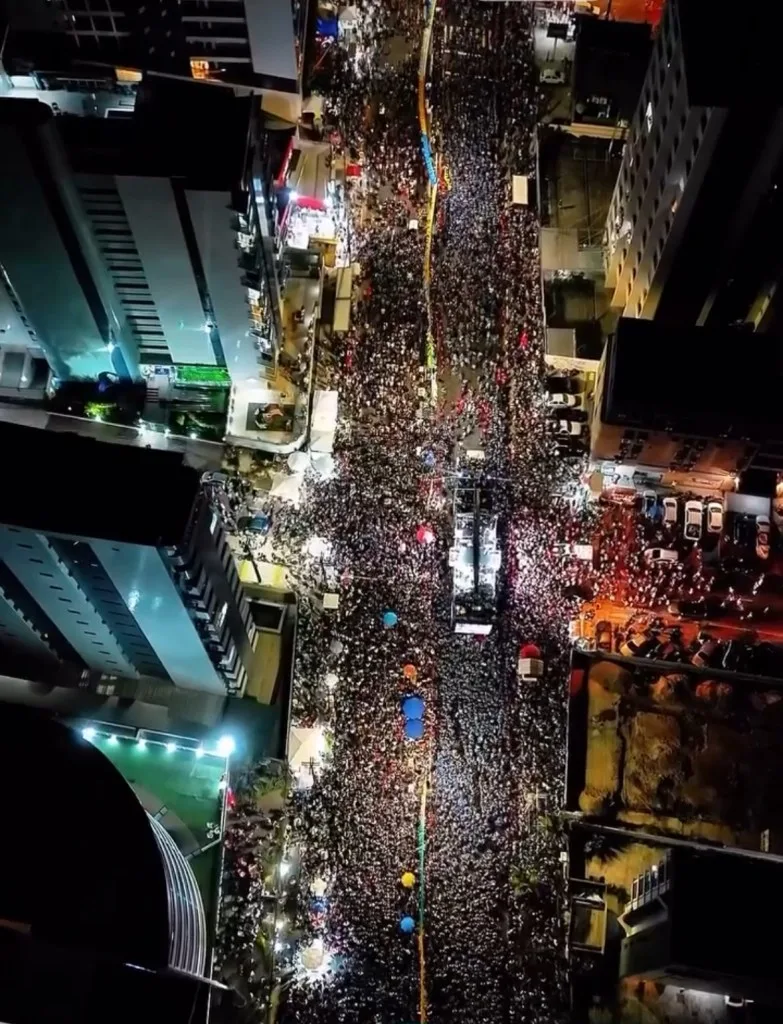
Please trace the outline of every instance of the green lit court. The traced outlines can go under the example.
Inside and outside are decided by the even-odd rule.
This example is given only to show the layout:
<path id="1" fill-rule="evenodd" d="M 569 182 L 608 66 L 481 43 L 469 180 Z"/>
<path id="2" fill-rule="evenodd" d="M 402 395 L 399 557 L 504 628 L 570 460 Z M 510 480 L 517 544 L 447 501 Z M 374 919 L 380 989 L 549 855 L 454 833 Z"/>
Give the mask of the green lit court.
<path id="1" fill-rule="evenodd" d="M 199 757 L 193 749 L 169 750 L 165 744 L 149 741 L 142 745 L 134 739 L 117 736 L 112 740 L 110 734 L 99 731 L 92 741 L 112 762 L 131 786 L 146 810 L 163 824 L 189 862 L 199 884 L 208 920 L 212 918 L 218 879 L 220 848 L 218 843 L 202 853 L 196 852 L 217 838 L 221 821 L 223 793 L 220 786 L 226 767 L 225 758 L 206 753 Z"/>

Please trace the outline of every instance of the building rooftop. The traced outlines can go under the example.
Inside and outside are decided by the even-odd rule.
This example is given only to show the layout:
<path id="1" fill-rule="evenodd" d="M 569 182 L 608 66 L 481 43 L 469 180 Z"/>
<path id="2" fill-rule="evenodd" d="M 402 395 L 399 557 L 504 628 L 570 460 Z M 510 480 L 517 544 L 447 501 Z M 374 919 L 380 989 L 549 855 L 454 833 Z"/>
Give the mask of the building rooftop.
<path id="1" fill-rule="evenodd" d="M 182 454 L 108 443 L 69 433 L 60 433 L 1 423 L 0 442 L 4 450 L 6 482 L 0 494 L 0 523 L 35 530 L 154 546 L 169 546 L 180 542 L 185 534 L 200 486 L 200 473 L 184 464 Z"/>
<path id="2" fill-rule="evenodd" d="M 724 12 L 717 9 L 706 15 L 703 5 L 692 0 L 680 0 L 676 4 L 679 17 L 689 102 L 693 105 L 726 107 L 738 105 L 783 105 L 783 82 L 779 73 L 779 40 L 783 31 L 783 6 L 776 4 L 749 5 L 743 9 L 741 21 L 725 16 Z"/>
<path id="3" fill-rule="evenodd" d="M 622 318 L 607 345 L 601 417 L 604 422 L 646 429 L 657 429 L 708 437 L 768 441 L 783 438 L 783 417 L 778 399 L 783 385 L 783 359 L 776 341 L 772 337 L 737 330 L 663 326 L 649 320 Z"/>
<path id="4" fill-rule="evenodd" d="M 577 17 L 577 30 L 573 84 L 574 120 L 600 120 L 611 123 L 623 120 L 630 122 L 636 107 L 644 80 L 652 46 L 650 25 L 620 21 L 609 21 L 586 15 Z"/>
<path id="5" fill-rule="evenodd" d="M 140 87 L 133 116 L 125 118 L 102 118 L 55 115 L 47 104 L 26 99 L 6 98 L 0 106 L 0 122 L 17 125 L 23 130 L 35 130 L 51 123 L 65 147 L 74 172 L 129 176 L 184 177 L 191 188 L 230 190 L 240 185 L 248 160 L 253 107 L 251 97 L 236 97 L 229 90 L 209 88 L 199 84 L 157 78 Z"/>

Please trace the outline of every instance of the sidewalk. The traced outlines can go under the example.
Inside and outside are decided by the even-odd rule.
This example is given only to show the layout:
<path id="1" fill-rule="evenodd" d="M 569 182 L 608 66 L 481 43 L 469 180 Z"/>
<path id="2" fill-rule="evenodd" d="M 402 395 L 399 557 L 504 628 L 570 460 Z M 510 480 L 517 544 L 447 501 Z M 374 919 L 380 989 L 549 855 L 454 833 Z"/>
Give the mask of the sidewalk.
<path id="1" fill-rule="evenodd" d="M 226 440 L 235 445 L 275 453 L 282 449 L 292 451 L 306 431 L 307 411 L 312 380 L 311 364 L 315 323 L 320 315 L 321 279 L 295 277 L 290 279 L 284 290 L 281 314 L 283 329 L 278 362 L 272 377 L 235 385 L 231 394 Z M 297 322 L 297 311 L 303 311 L 303 321 Z"/>

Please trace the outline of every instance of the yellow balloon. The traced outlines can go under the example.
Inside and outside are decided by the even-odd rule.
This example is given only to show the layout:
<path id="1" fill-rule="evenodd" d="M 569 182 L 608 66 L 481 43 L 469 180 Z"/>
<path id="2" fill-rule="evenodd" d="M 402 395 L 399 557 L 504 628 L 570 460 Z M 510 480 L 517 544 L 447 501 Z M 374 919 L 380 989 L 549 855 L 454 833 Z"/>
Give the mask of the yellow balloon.
<path id="1" fill-rule="evenodd" d="M 414 885 L 416 880 L 414 875 L 411 871 L 407 871 L 402 874 L 401 879 L 402 886 L 410 890 Z"/>

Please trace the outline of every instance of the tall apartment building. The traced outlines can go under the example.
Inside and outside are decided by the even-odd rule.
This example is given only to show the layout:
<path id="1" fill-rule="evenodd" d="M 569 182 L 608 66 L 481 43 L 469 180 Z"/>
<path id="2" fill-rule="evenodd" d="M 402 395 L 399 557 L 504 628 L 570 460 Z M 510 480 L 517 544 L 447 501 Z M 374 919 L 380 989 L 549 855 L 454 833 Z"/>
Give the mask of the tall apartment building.
<path id="1" fill-rule="evenodd" d="M 79 0 L 2 0 L 6 31 L 2 54 L 3 68 L 13 83 L 15 76 L 47 76 L 55 72 L 70 80 L 92 67 L 132 69 L 187 79 L 202 79 L 234 87 L 284 96 L 299 94 L 308 20 L 316 9 L 306 0 Z"/>
<path id="2" fill-rule="evenodd" d="M 228 91 L 161 81 L 138 104 L 133 118 L 56 117 L 49 106 L 28 100 L 0 99 L 0 221 L 0 322 L 8 325 L 0 346 L 18 354 L 44 354 L 56 376 L 96 378 L 102 371 L 136 379 L 147 368 L 170 365 L 226 366 L 234 382 L 261 381 L 273 372 L 280 327 L 280 297 L 264 130 L 251 97 L 237 98 Z M 210 124 L 208 146 L 191 124 L 201 122 Z"/>
<path id="3" fill-rule="evenodd" d="M 258 636 L 224 531 L 202 492 L 199 472 L 185 466 L 177 454 L 103 443 L 72 434 L 58 434 L 3 423 L 0 436 L 6 456 L 7 485 L 0 492 L 0 646 L 30 664 L 61 661 L 113 677 L 153 677 L 183 688 L 218 693 L 243 691 Z"/>
<path id="4" fill-rule="evenodd" d="M 611 305 L 626 316 L 680 323 L 718 326 L 745 321 L 759 327 L 772 320 L 783 263 L 778 257 L 776 240 L 783 220 L 783 198 L 778 186 L 783 177 L 783 92 L 777 71 L 777 43 L 783 24 L 783 12 L 777 4 L 743 10 L 742 31 L 737 31 L 737 23 L 688 0 L 669 0 L 662 18 L 639 101 L 629 129 L 622 164 L 609 211 L 604 238 L 606 281 L 612 292 Z"/>

